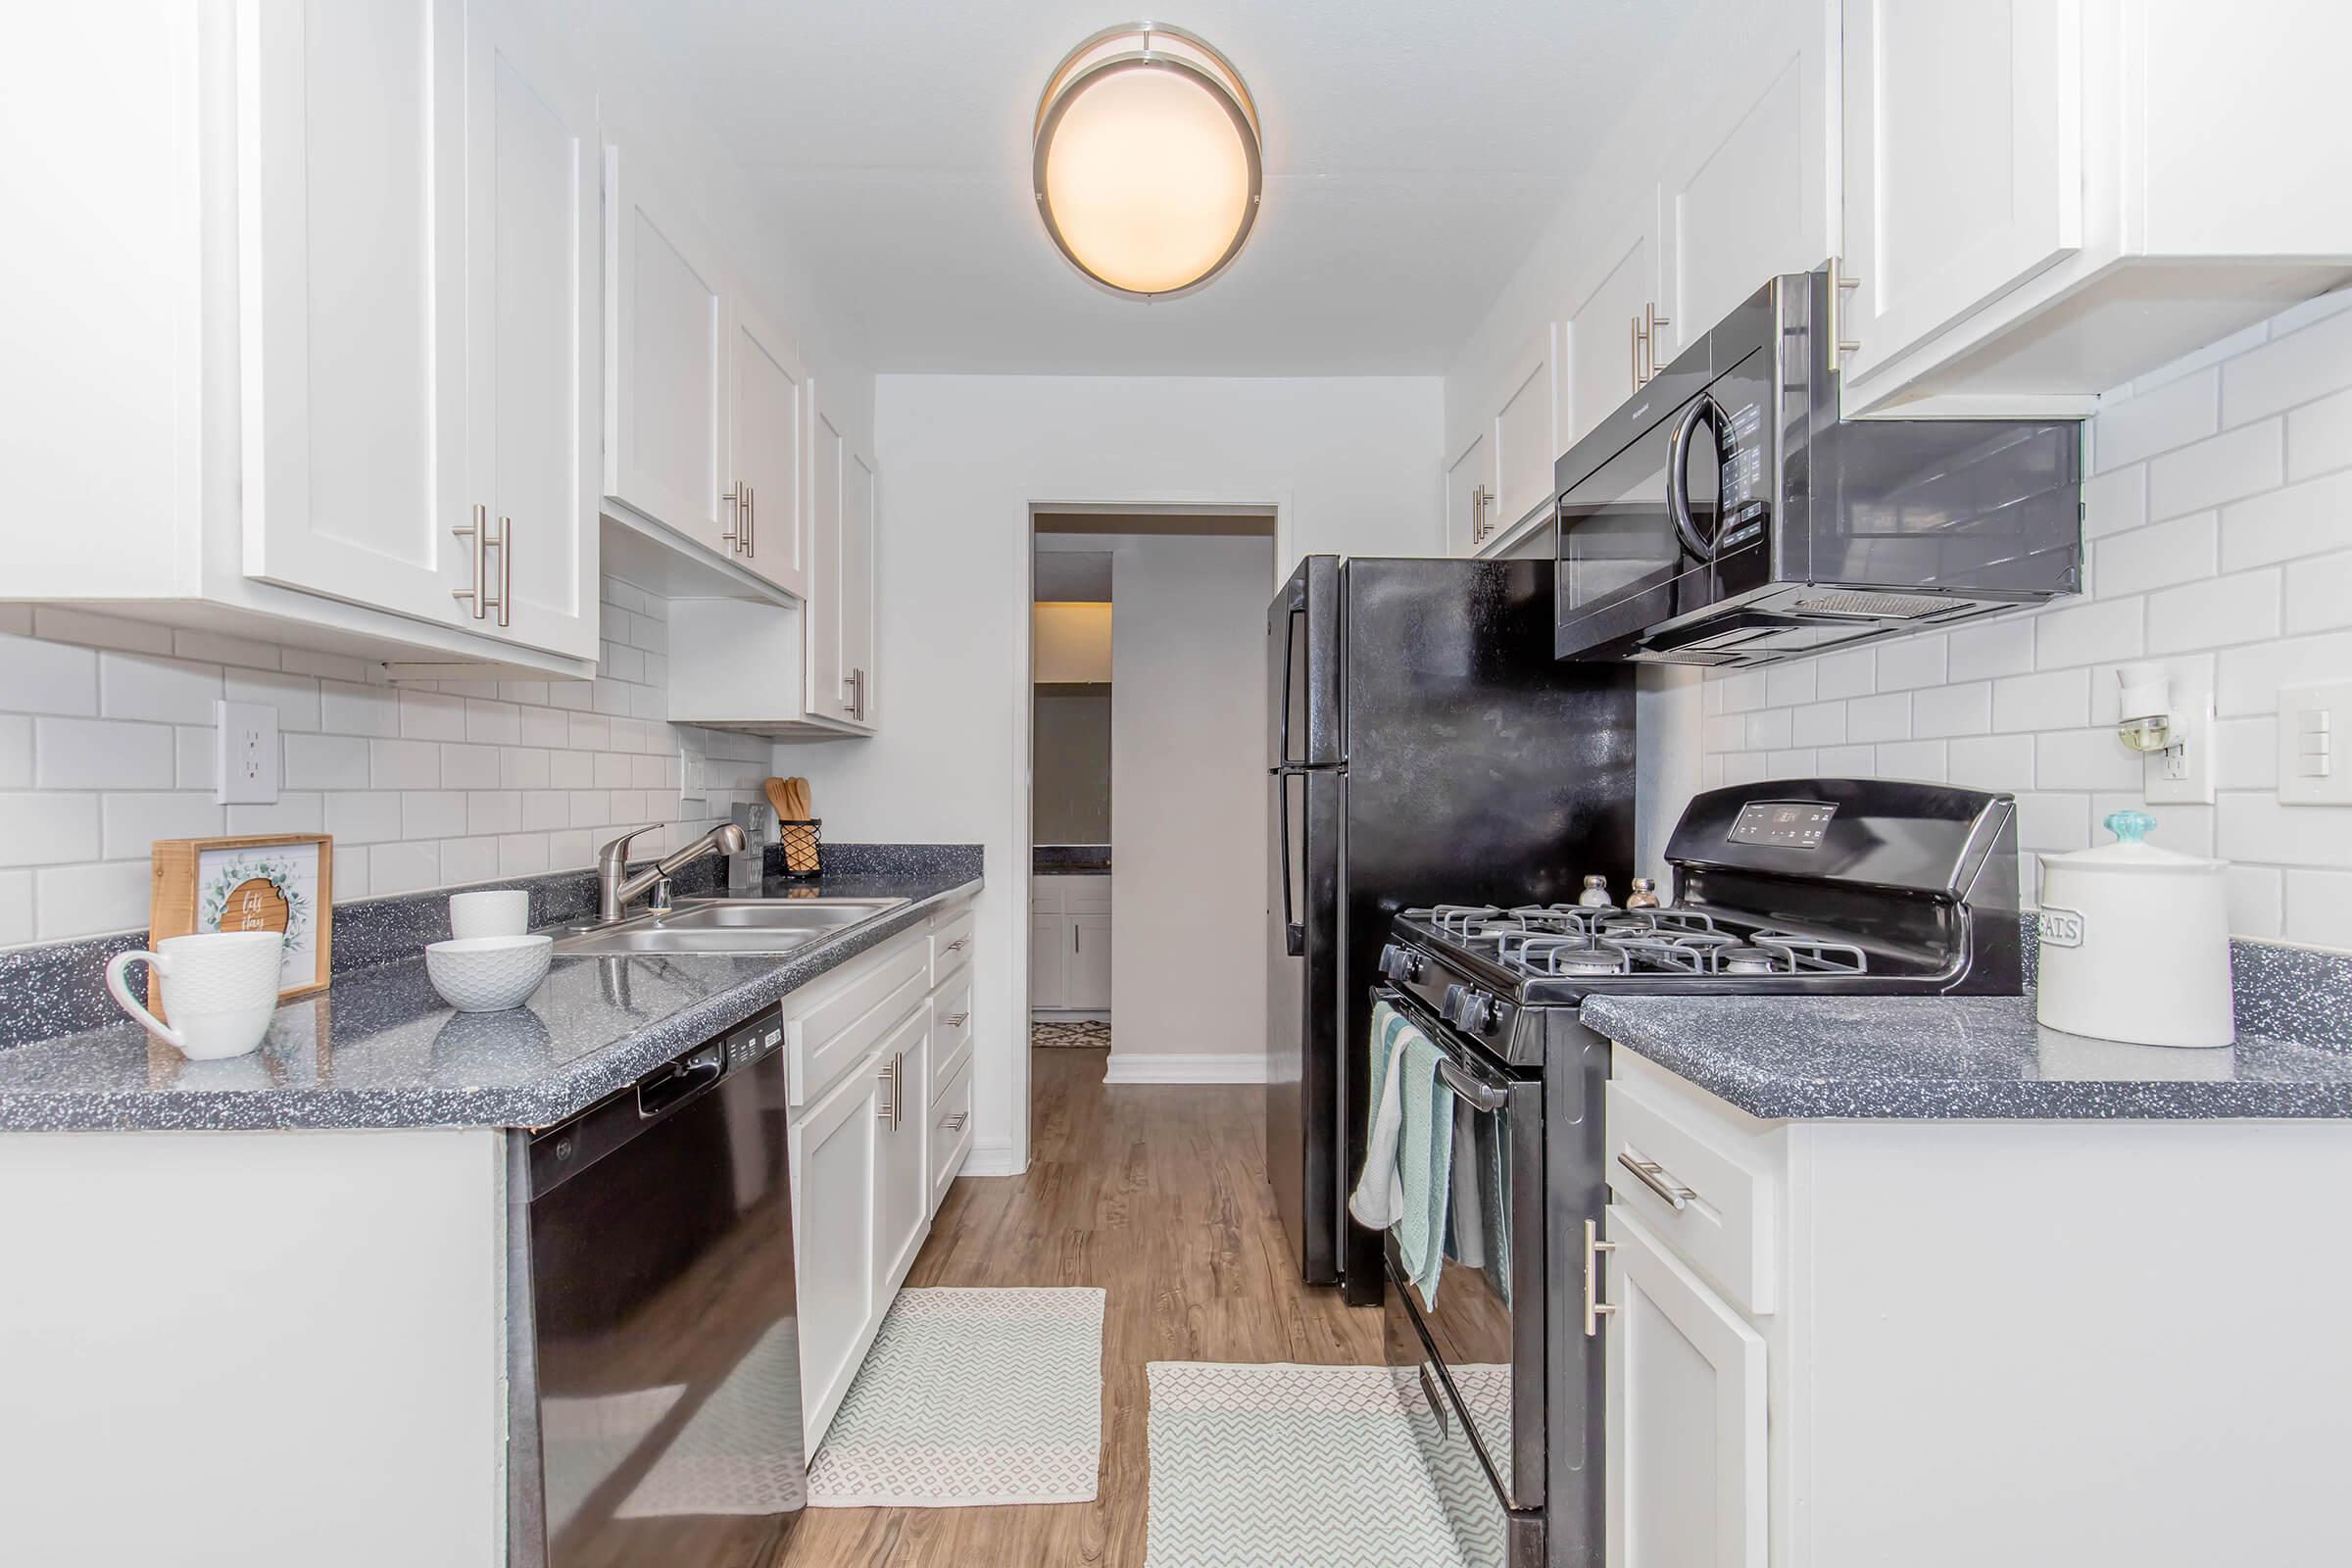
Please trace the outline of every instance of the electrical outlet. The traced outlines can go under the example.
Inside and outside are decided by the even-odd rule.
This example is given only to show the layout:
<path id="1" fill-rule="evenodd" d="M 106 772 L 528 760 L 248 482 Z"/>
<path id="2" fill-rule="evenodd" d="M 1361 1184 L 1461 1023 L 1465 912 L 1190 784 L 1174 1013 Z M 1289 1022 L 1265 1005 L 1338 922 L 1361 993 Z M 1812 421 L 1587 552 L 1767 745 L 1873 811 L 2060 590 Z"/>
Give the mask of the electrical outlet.
<path id="1" fill-rule="evenodd" d="M 220 804 L 274 804 L 279 799 L 281 753 L 276 710 L 269 705 L 216 701 L 215 799 Z"/>
<path id="2" fill-rule="evenodd" d="M 2149 805 L 2210 805 L 2214 803 L 2214 710 L 2211 699 L 2193 691 L 2178 709 L 2187 727 L 2183 743 L 2143 757 L 2143 794 Z"/>

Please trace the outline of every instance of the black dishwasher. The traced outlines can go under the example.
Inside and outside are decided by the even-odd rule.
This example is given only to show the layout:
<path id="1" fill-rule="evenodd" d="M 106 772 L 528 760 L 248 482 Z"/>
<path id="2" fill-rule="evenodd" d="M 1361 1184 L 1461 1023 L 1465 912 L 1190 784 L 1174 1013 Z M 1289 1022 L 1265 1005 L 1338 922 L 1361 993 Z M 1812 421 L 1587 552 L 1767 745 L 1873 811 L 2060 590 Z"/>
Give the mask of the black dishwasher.
<path id="1" fill-rule="evenodd" d="M 605 1568 L 620 1564 L 761 1561 L 789 1533 L 806 1501 L 782 1025 L 776 1008 L 680 1055 L 569 1121 L 516 1142 L 515 1199 L 527 1192 L 528 1309 L 509 1325 L 515 1379 L 510 1440 L 512 1562 L 562 1568 Z"/>

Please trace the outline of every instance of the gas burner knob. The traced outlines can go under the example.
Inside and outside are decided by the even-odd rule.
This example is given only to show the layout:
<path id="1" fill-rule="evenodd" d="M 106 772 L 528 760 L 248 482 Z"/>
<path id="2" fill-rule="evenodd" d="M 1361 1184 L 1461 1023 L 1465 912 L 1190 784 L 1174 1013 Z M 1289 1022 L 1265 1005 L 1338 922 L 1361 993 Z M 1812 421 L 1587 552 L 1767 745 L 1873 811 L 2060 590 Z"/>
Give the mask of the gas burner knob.
<path id="1" fill-rule="evenodd" d="M 1465 1004 L 1473 994 L 1467 986 L 1459 983 L 1448 984 L 1440 1008 L 1441 1015 L 1447 1024 L 1462 1025 Z"/>
<path id="2" fill-rule="evenodd" d="M 1492 1034 L 1499 1027 L 1503 1016 L 1503 1005 L 1499 999 L 1490 996 L 1474 994 L 1471 1011 L 1470 1027 L 1476 1032 L 1483 1034 Z"/>
<path id="3" fill-rule="evenodd" d="M 1419 955 L 1404 947 L 1394 943 L 1385 945 L 1378 964 L 1381 974 L 1392 980 L 1408 982 L 1419 979 L 1423 962 Z"/>

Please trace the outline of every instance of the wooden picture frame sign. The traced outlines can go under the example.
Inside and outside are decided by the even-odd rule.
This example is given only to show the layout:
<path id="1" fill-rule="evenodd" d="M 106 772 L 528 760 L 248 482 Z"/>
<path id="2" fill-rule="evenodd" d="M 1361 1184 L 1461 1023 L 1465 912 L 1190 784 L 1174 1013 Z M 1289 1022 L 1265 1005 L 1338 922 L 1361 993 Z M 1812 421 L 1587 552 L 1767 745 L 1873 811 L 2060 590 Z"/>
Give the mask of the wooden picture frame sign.
<path id="1" fill-rule="evenodd" d="M 219 931 L 277 931 L 287 940 L 280 1003 L 325 990 L 331 977 L 333 839 L 320 833 L 154 841 L 151 850 L 150 947 L 170 937 Z M 148 1005 L 160 1017 L 165 1016 L 161 977 L 149 969 Z"/>

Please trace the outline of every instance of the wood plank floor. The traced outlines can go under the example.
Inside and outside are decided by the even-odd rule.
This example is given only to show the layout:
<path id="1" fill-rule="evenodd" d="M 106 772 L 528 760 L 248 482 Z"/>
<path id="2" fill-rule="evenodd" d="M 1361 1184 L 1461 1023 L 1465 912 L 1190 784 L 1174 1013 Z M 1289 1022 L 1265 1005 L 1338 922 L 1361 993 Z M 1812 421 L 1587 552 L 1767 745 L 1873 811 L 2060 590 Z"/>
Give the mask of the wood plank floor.
<path id="1" fill-rule="evenodd" d="M 910 1286 L 1100 1286 L 1105 1289 L 1103 1460 L 1097 1500 L 1087 1504 L 963 1509 L 808 1509 L 779 1561 L 793 1565 L 1042 1565 L 1097 1564 L 1143 1568 L 1148 1501 L 1147 1362 L 1171 1359 L 1375 1363 L 1381 1360 L 1379 1310 L 1345 1307 L 1337 1291 L 1300 1284 L 1264 1178 L 1262 1091 L 1255 1086 L 1103 1086 L 1104 1051 L 1058 1049 L 1033 1053 L 1033 1165 L 1023 1177 L 960 1179 L 951 1191 L 906 1283 Z"/>

